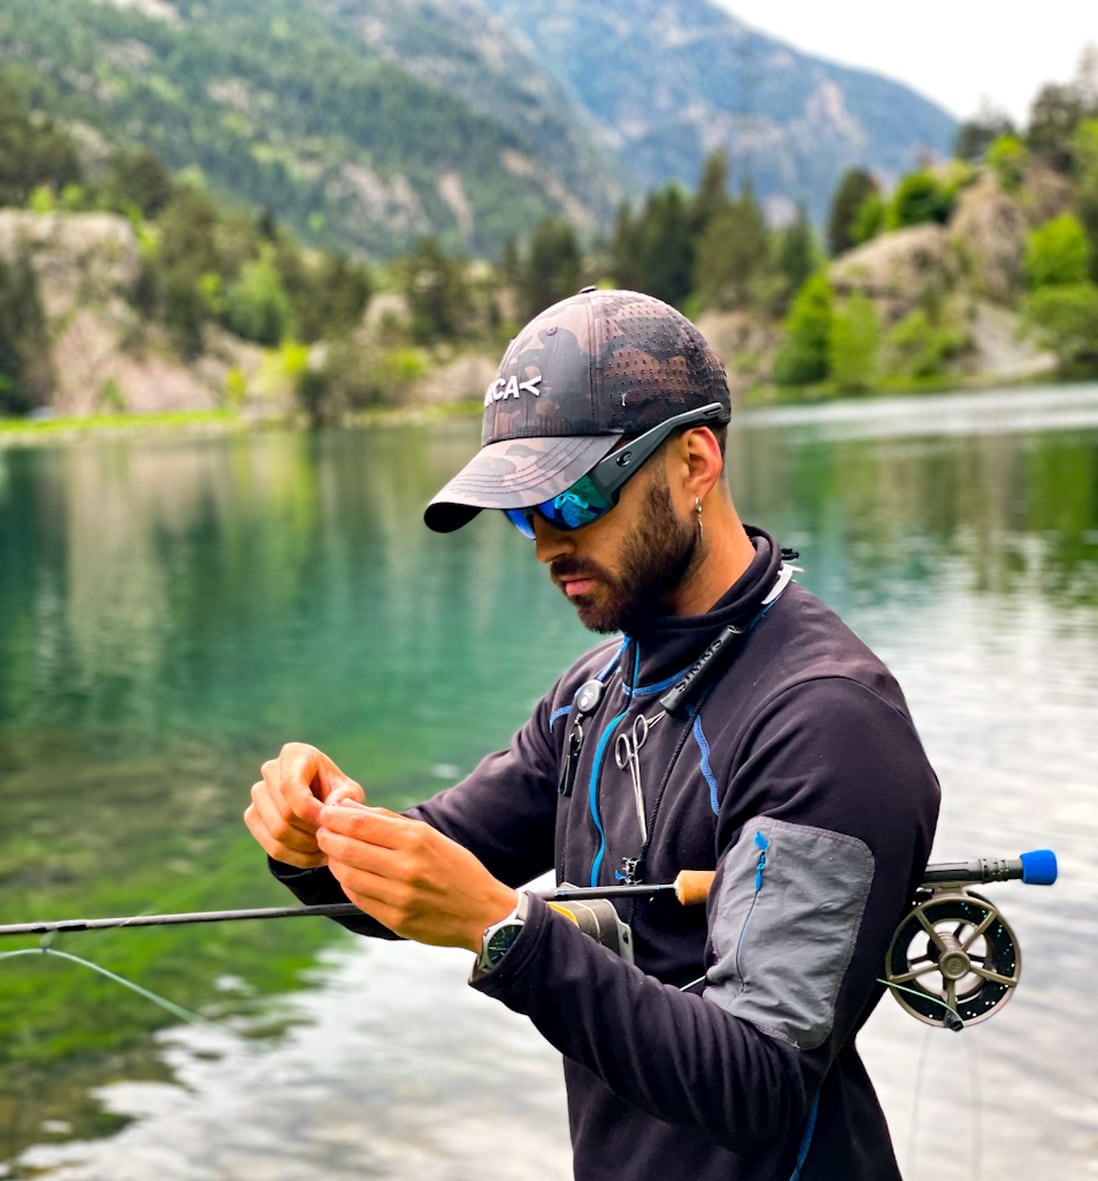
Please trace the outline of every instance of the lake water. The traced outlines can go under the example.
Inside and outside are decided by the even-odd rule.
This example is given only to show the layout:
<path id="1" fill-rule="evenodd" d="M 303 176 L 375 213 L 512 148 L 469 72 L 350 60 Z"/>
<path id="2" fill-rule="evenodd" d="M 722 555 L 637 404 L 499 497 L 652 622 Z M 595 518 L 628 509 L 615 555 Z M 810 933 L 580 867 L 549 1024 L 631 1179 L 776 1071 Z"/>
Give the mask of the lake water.
<path id="1" fill-rule="evenodd" d="M 484 751 L 504 743 L 560 669 L 590 642 L 519 536 L 500 519 L 484 518 L 449 538 L 432 535 L 420 523 L 422 504 L 477 444 L 478 422 L 311 435 L 273 432 L 234 437 L 126 437 L 0 453 L 0 922 L 282 903 L 239 819 L 259 764 L 292 737 L 317 743 L 366 784 L 373 800 L 399 808 L 468 770 Z M 1098 953 L 1098 386 L 1074 386 L 741 412 L 729 438 L 729 473 L 741 514 L 801 551 L 799 580 L 831 603 L 897 672 L 944 787 L 936 860 L 1005 855 L 1048 845 L 1059 854 L 1062 879 L 1051 889 L 990 885 L 1022 948 L 1022 982 L 1001 1014 L 958 1035 L 920 1025 L 886 997 L 860 1040 L 887 1109 L 906 1178 L 966 1181 L 1007 1174 L 1098 1178 L 1098 1038 L 1093 1007 Z M 191 1026 L 83 966 L 49 955 L 0 958 L 0 1178 L 58 1177 L 71 1181 L 348 1181 L 352 1178 L 512 1181 L 570 1176 L 559 1061 L 519 1018 L 464 986 L 468 954 L 358 940 L 319 920 L 64 935 L 55 944 L 200 1013 Z M 38 944 L 5 939 L 0 953 Z"/>

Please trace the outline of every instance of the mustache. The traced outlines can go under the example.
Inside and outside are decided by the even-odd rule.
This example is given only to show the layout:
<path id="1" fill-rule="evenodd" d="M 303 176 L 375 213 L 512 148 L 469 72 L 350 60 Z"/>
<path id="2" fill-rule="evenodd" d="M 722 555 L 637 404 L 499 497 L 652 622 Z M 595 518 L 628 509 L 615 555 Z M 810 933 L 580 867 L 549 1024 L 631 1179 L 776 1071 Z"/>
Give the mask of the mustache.
<path id="1" fill-rule="evenodd" d="M 552 580 L 558 585 L 563 578 L 587 577 L 604 581 L 611 581 L 609 573 L 597 563 L 580 559 L 573 555 L 562 555 L 553 559 L 549 566 L 549 573 Z"/>

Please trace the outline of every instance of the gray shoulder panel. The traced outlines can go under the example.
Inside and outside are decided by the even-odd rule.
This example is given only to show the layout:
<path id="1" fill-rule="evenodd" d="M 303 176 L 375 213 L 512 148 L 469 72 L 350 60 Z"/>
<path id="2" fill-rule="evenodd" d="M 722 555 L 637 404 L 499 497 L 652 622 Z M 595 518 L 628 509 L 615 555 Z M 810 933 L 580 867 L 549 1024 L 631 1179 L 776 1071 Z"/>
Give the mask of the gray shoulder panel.
<path id="1" fill-rule="evenodd" d="M 707 975 L 706 998 L 765 1032 L 803 1050 L 822 1045 L 831 1032 L 837 995 L 852 956 L 874 873 L 873 855 L 863 841 L 848 835 L 760 816 L 744 825 L 741 838 L 725 854 L 710 934 L 715 959 Z"/>

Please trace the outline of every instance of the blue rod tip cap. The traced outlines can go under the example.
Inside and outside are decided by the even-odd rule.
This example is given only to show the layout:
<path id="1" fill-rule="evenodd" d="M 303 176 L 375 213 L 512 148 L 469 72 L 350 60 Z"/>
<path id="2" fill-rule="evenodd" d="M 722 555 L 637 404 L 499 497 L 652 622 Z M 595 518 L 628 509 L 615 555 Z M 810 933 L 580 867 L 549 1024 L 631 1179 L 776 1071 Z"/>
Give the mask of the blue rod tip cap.
<path id="1" fill-rule="evenodd" d="M 1020 860 L 1022 864 L 1022 880 L 1025 884 L 1044 885 L 1051 885 L 1056 881 L 1058 873 L 1056 854 L 1051 849 L 1040 849 L 1020 854 Z"/>

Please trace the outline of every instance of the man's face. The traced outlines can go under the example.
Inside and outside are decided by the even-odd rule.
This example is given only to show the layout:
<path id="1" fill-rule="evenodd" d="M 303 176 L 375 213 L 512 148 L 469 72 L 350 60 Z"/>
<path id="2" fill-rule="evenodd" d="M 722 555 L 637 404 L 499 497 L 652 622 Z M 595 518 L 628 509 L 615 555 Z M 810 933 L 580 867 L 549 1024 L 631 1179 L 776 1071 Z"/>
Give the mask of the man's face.
<path id="1" fill-rule="evenodd" d="M 675 593 L 699 561 L 699 533 L 694 519 L 682 520 L 675 512 L 660 452 L 624 488 L 618 505 L 601 520 L 573 532 L 558 531 L 535 516 L 538 558 L 549 565 L 550 576 L 576 608 L 580 621 L 591 630 L 608 633 L 621 630 L 631 635 L 655 618 L 673 612 Z"/>

